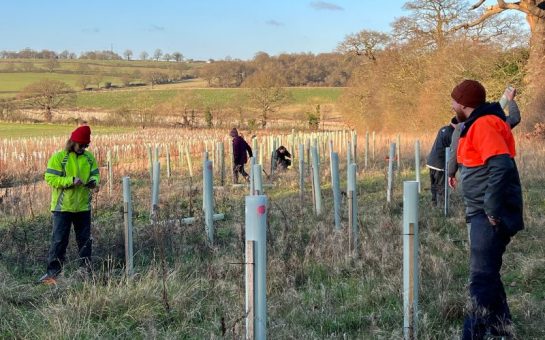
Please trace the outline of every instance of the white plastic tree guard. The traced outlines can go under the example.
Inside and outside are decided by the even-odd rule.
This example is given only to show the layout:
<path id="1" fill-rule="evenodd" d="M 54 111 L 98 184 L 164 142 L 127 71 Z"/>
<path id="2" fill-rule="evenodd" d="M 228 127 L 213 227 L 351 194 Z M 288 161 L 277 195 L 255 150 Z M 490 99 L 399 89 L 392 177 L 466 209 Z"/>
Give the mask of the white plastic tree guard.
<path id="1" fill-rule="evenodd" d="M 125 267 L 126 275 L 129 277 L 133 275 L 133 233 L 132 210 L 132 201 L 131 192 L 130 177 L 123 177 L 123 195 L 124 217 L 124 232 L 125 254 Z"/>
<path id="2" fill-rule="evenodd" d="M 152 193 L 151 208 L 151 212 L 152 218 L 157 218 L 156 214 L 158 209 L 159 201 L 160 176 L 160 165 L 159 161 L 155 161 L 153 162 L 152 183 Z"/>
<path id="3" fill-rule="evenodd" d="M 357 190 L 357 181 L 356 177 L 357 173 L 357 166 L 354 162 L 348 166 L 347 186 L 349 222 L 349 226 L 348 230 L 349 236 L 349 252 L 357 255 L 358 253 L 359 236 L 358 217 Z"/>
<path id="4" fill-rule="evenodd" d="M 303 202 L 304 198 L 304 158 L 305 160 L 304 153 L 304 146 L 301 142 L 299 145 L 299 191 L 300 201 Z"/>
<path id="5" fill-rule="evenodd" d="M 107 152 L 107 160 L 108 180 L 108 194 L 111 195 L 113 194 L 113 185 L 114 181 L 113 174 L 113 165 L 112 161 L 111 152 L 109 149 Z"/>
<path id="6" fill-rule="evenodd" d="M 262 195 L 254 195 L 245 197 L 245 238 L 247 247 L 249 240 L 253 244 L 253 252 L 246 251 L 246 292 L 245 296 L 246 304 L 246 338 L 266 339 L 267 333 L 267 310 L 266 287 L 266 273 L 267 269 L 266 252 L 267 245 L 266 236 L 268 200 L 266 196 Z M 250 267 L 251 263 L 255 264 Z"/>
<path id="7" fill-rule="evenodd" d="M 322 201 L 321 197 L 320 178 L 319 158 L 316 146 L 312 146 L 311 149 L 312 166 L 313 180 L 314 197 L 315 207 L 315 211 L 316 215 L 320 215 L 322 211 Z"/>
<path id="8" fill-rule="evenodd" d="M 364 157 L 364 166 L 366 170 L 368 168 L 369 152 L 369 131 L 366 131 L 365 140 L 365 144 L 364 148 L 365 152 Z"/>
<path id="9" fill-rule="evenodd" d="M 254 164 L 252 169 L 253 173 L 253 178 L 254 178 L 253 182 L 254 186 L 254 195 L 263 195 L 263 188 L 262 169 L 262 165 L 260 164 Z"/>
<path id="10" fill-rule="evenodd" d="M 341 198 L 340 187 L 339 164 L 339 157 L 337 152 L 331 152 L 331 175 L 332 185 L 334 204 L 334 226 L 337 231 L 341 229 L 341 209 L 340 204 Z"/>
<path id="11" fill-rule="evenodd" d="M 419 204 L 418 187 L 418 182 L 414 181 L 405 181 L 403 188 L 403 302 L 404 318 L 403 329 L 404 339 L 417 339 L 418 306 L 419 268 L 419 259 L 418 255 L 419 251 L 418 221 L 419 215 L 418 202 Z"/>
<path id="12" fill-rule="evenodd" d="M 396 147 L 397 165 L 397 170 L 400 171 L 401 169 L 401 143 L 400 136 L 398 133 L 396 140 Z"/>
<path id="13" fill-rule="evenodd" d="M 387 191 L 387 202 L 390 203 L 392 199 L 393 190 L 394 178 L 394 163 L 396 144 L 391 142 L 390 147 L 389 155 L 388 170 Z"/>
<path id="14" fill-rule="evenodd" d="M 418 183 L 418 191 L 420 194 L 421 190 L 421 186 L 420 169 L 420 144 L 419 140 L 416 140 L 415 143 L 415 168 L 416 180 Z"/>
<path id="15" fill-rule="evenodd" d="M 214 216 L 213 207 L 213 166 L 211 161 L 208 160 L 204 162 L 203 177 L 203 181 L 204 195 L 203 199 L 204 203 L 205 227 L 205 231 L 208 237 L 208 241 L 212 244 L 214 239 L 214 235 L 213 214 Z"/>
<path id="16" fill-rule="evenodd" d="M 449 201 L 450 189 L 448 183 L 448 165 L 450 157 L 450 151 L 451 151 L 450 147 L 446 147 L 448 148 L 445 148 L 445 160 L 444 169 L 445 173 L 444 180 L 444 216 L 448 216 L 449 214 Z"/>

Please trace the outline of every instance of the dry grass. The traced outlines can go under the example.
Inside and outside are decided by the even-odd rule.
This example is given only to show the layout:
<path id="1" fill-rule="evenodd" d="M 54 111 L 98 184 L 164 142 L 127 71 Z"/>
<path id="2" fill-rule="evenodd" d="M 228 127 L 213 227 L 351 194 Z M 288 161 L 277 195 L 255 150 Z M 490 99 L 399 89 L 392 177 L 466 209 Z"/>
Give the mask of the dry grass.
<path id="1" fill-rule="evenodd" d="M 33 219 L 25 212 L 3 220 L 0 229 L 1 266 L 0 277 L 0 338 L 241 338 L 243 334 L 244 285 L 243 256 L 243 200 L 246 190 L 218 190 L 215 195 L 216 211 L 226 213 L 226 220 L 217 223 L 215 246 L 207 246 L 202 221 L 192 226 L 166 225 L 159 235 L 149 224 L 149 174 L 145 173 L 133 178 L 135 214 L 135 264 L 138 275 L 129 280 L 123 276 L 122 214 L 119 193 L 109 199 L 104 189 L 94 217 L 95 259 L 95 274 L 85 281 L 76 272 L 74 244 L 70 244 L 69 263 L 57 287 L 34 286 L 31 282 L 41 274 L 50 231 L 50 219 L 39 210 Z M 314 216 L 308 182 L 304 206 L 299 205 L 295 170 L 275 178 L 276 187 L 266 190 L 270 200 L 268 235 L 268 337 L 275 339 L 398 339 L 402 337 L 402 290 L 401 181 L 413 178 L 411 136 L 402 137 L 402 170 L 397 177 L 393 204 L 385 204 L 385 155 L 389 138 L 384 136 L 369 169 L 363 170 L 363 157 L 359 156 L 359 207 L 361 250 L 358 258 L 348 257 L 346 223 L 340 233 L 333 230 L 331 191 L 328 185 L 328 160 L 323 161 L 324 214 L 319 217 Z M 468 252 L 461 200 L 456 193 L 453 198 L 452 217 L 444 218 L 440 210 L 429 207 L 428 173 L 422 170 L 423 190 L 420 205 L 420 338 L 425 339 L 458 339 L 465 308 L 468 271 Z M 539 169 L 545 160 L 545 150 L 521 141 L 519 166 L 524 187 L 527 229 L 514 238 L 505 256 L 503 276 L 519 339 L 539 339 L 545 336 L 542 325 L 545 315 L 545 237 L 539 228 L 545 223 L 544 184 Z M 197 211 L 200 207 L 200 190 L 190 194 L 187 175 L 177 171 L 172 181 L 162 181 L 161 216 L 188 216 L 190 204 Z M 168 270 L 165 276 L 161 270 L 160 247 L 164 250 Z M 426 152 L 430 138 L 423 142 L 423 156 Z M 167 288 L 167 302 L 163 294 L 163 280 Z M 360 140 L 360 153 L 364 143 Z"/>

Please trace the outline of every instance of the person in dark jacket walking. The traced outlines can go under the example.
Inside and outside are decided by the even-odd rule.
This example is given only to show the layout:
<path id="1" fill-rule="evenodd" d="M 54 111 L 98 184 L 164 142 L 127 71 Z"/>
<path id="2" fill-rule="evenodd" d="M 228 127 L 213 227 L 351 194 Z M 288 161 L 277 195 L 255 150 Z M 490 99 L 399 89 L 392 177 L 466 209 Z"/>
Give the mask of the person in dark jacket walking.
<path id="1" fill-rule="evenodd" d="M 52 189 L 51 209 L 53 216 L 53 229 L 50 248 L 48 256 L 46 273 L 39 279 L 37 283 L 55 284 L 57 277 L 62 270 L 71 227 L 73 224 L 80 258 L 80 266 L 86 271 L 90 271 L 92 246 L 91 229 L 91 212 L 92 190 L 97 187 L 100 179 L 98 166 L 93 154 L 86 150 L 90 143 L 91 128 L 87 125 L 82 125 L 73 131 L 64 149 L 53 154 L 48 162 L 45 177 L 46 182 Z"/>
<path id="2" fill-rule="evenodd" d="M 248 182 L 250 176 L 245 172 L 244 167 L 248 160 L 248 156 L 251 157 L 253 156 L 251 147 L 249 145 L 242 136 L 240 136 L 236 128 L 233 128 L 230 132 L 230 136 L 234 139 L 232 140 L 233 156 L 233 175 L 234 183 L 238 183 L 238 178 L 240 173 Z"/>
<path id="3" fill-rule="evenodd" d="M 455 116 L 453 117 L 449 125 L 443 126 L 438 132 L 435 140 L 427 159 L 426 165 L 429 169 L 430 175 L 431 190 L 432 198 L 432 204 L 436 205 L 444 199 L 445 187 L 445 149 L 450 146 L 451 142 L 452 134 L 458 122 Z"/>
<path id="4" fill-rule="evenodd" d="M 466 215 L 470 221 L 470 279 L 469 290 L 472 306 L 465 319 L 462 339 L 483 339 L 489 335 L 496 336 L 511 335 L 511 316 L 500 273 L 503 253 L 514 235 L 524 228 L 522 195 L 519 175 L 515 161 L 515 141 L 505 115 L 499 103 L 486 103 L 486 89 L 476 80 L 465 80 L 454 88 L 451 94 L 453 109 L 461 126 L 459 143 L 457 151 L 457 160 L 461 167 L 464 199 L 466 206 Z"/>

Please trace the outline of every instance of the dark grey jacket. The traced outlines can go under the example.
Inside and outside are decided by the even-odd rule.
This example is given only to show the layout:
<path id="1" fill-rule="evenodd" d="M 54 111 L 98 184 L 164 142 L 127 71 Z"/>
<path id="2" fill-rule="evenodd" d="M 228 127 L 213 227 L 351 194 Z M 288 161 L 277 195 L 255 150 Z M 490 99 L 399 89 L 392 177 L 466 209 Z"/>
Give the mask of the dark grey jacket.
<path id="1" fill-rule="evenodd" d="M 473 167 L 461 166 L 464 199 L 466 207 L 466 216 L 473 216 L 483 212 L 490 216 L 498 217 L 501 221 L 500 226 L 505 228 L 511 236 L 524 228 L 523 217 L 523 204 L 520 180 L 515 161 L 507 154 L 499 154 L 488 159 L 484 165 Z M 485 115 L 493 114 L 505 120 L 505 115 L 497 103 L 490 104 L 486 103 L 476 109 L 464 124 L 462 135 L 472 128 L 471 123 Z"/>
<path id="2" fill-rule="evenodd" d="M 448 164 L 448 177 L 455 177 L 458 170 L 457 155 L 457 151 L 458 143 L 460 136 L 460 130 L 461 124 L 458 124 L 454 130 L 452 134 L 450 148 L 451 146 L 451 150 L 450 157 Z M 517 104 L 515 100 L 509 101 L 509 116 L 506 117 L 506 121 L 512 129 L 520 123 L 521 119 L 520 111 Z"/>
<path id="3" fill-rule="evenodd" d="M 443 170 L 445 167 L 445 149 L 451 145 L 451 140 L 454 129 L 453 125 L 449 124 L 449 125 L 442 127 L 438 132 L 436 138 L 428 156 L 426 164 L 430 167 L 436 169 Z"/>

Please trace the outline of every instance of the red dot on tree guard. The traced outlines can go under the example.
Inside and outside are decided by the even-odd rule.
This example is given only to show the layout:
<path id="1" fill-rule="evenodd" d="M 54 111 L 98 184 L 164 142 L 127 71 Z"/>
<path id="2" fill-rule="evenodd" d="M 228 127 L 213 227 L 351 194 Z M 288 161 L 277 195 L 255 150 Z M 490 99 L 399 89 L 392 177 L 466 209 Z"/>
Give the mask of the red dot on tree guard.
<path id="1" fill-rule="evenodd" d="M 257 210 L 258 214 L 261 215 L 265 214 L 266 210 L 266 207 L 263 205 L 262 205 L 258 207 Z"/>

